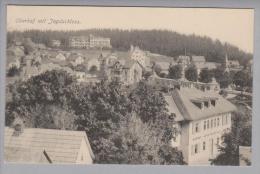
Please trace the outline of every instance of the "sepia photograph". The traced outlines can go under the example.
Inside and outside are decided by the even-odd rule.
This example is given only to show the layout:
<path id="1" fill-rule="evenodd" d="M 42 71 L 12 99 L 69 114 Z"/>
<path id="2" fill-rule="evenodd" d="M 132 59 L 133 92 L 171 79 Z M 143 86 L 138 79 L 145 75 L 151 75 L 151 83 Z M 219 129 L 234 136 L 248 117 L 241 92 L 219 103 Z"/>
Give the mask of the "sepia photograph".
<path id="1" fill-rule="evenodd" d="M 254 29 L 254 9 L 145 7 L 71 6 L 51 6 L 7 5 L 6 32 L 5 116 L 4 141 L 3 154 L 5 163 L 26 164 L 79 164 L 83 165 L 96 164 L 164 165 L 205 166 L 252 166 L 252 120 Z"/>

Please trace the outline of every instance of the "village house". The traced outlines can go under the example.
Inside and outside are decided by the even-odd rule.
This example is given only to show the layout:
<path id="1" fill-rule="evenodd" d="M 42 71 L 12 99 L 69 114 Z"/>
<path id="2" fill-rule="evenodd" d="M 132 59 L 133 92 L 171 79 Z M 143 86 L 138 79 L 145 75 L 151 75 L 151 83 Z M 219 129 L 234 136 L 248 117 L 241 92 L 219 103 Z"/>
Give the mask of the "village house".
<path id="1" fill-rule="evenodd" d="M 179 65 L 180 64 L 184 65 L 184 67 L 186 67 L 191 63 L 190 58 L 190 57 L 185 55 L 182 55 L 178 56 L 178 57 L 176 61 Z"/>
<path id="2" fill-rule="evenodd" d="M 21 58 L 15 57 L 17 56 L 10 55 L 9 57 L 8 55 L 7 62 L 8 69 L 9 69 L 13 67 L 17 67 L 15 68 L 19 69 L 21 65 Z"/>
<path id="3" fill-rule="evenodd" d="M 67 60 L 74 66 L 76 66 L 84 63 L 85 59 L 84 58 L 81 54 L 71 54 L 68 58 Z"/>
<path id="4" fill-rule="evenodd" d="M 56 47 L 56 48 L 61 46 L 61 41 L 59 40 L 51 40 L 51 45 L 52 47 Z"/>
<path id="5" fill-rule="evenodd" d="M 196 66 L 201 66 L 205 64 L 206 62 L 206 60 L 204 56 L 191 56 L 191 63 L 192 63 Z"/>
<path id="6" fill-rule="evenodd" d="M 86 63 L 85 62 L 88 71 L 91 73 L 91 72 L 100 71 L 100 61 L 96 58 L 90 58 L 85 61 Z"/>
<path id="7" fill-rule="evenodd" d="M 139 62 L 143 67 L 143 68 L 147 68 L 145 67 L 150 66 L 150 59 L 147 55 L 145 51 L 141 50 L 138 46 L 133 47 L 135 46 L 131 45 L 130 48 L 130 58 Z"/>
<path id="8" fill-rule="evenodd" d="M 162 73 L 167 75 L 169 71 L 169 69 L 172 64 L 168 62 L 157 62 L 156 61 L 155 66 L 159 66 L 157 67 L 161 70 L 160 72 L 162 75 Z"/>
<path id="9" fill-rule="evenodd" d="M 56 60 L 61 61 L 65 61 L 66 59 L 66 58 L 62 53 L 58 53 L 55 57 Z"/>
<path id="10" fill-rule="evenodd" d="M 112 66 L 108 67 L 107 76 L 109 79 L 110 80 L 115 80 L 121 82 L 125 85 L 130 85 L 139 82 L 142 78 L 142 69 L 143 69 L 139 62 L 136 61 L 131 59 L 128 59 L 124 61 L 116 61 Z"/>
<path id="11" fill-rule="evenodd" d="M 35 65 L 33 65 L 33 55 L 27 55 L 23 57 L 22 64 L 22 70 L 20 74 L 21 78 L 24 80 L 26 80 L 30 78 L 39 74 L 39 70 L 37 66 Z"/>
<path id="12" fill-rule="evenodd" d="M 218 94 L 212 91 L 202 91 L 195 88 L 183 87 L 174 89 L 165 95 L 165 100 L 167 101 L 169 113 L 174 115 L 176 123 L 173 126 L 177 128 L 180 132 L 175 139 L 172 140 L 172 146 L 177 148 L 182 151 L 185 161 L 190 165 L 210 165 L 210 160 L 217 156 L 219 153 L 217 145 L 221 143 L 222 139 L 221 138 L 224 133 L 230 131 L 231 127 L 231 118 L 232 112 L 236 110 L 236 107 L 231 103 Z"/>
<path id="13" fill-rule="evenodd" d="M 80 82 L 78 83 L 82 82 L 86 82 L 86 73 L 84 72 L 78 71 L 74 71 L 73 75 L 74 74 L 75 75 L 77 82 Z"/>
<path id="14" fill-rule="evenodd" d="M 24 47 L 22 46 L 11 46 L 7 48 L 7 55 L 16 56 L 16 57 L 20 57 L 24 56 Z"/>
<path id="15" fill-rule="evenodd" d="M 92 164 L 95 157 L 93 153 L 87 136 L 84 131 L 74 131 L 51 129 L 29 128 L 24 128 L 20 125 L 16 124 L 14 128 L 6 127 L 5 126 L 4 146 L 4 158 L 5 162 L 10 163 L 20 163 L 53 164 Z"/>

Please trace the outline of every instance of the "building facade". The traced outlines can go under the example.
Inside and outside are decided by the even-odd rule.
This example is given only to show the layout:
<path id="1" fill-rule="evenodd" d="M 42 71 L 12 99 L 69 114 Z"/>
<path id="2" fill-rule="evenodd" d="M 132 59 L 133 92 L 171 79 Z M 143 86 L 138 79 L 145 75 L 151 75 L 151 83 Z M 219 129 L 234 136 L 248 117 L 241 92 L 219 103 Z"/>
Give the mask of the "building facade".
<path id="1" fill-rule="evenodd" d="M 51 43 L 52 47 L 56 47 L 57 48 L 61 46 L 61 41 L 59 40 L 52 40 Z"/>
<path id="2" fill-rule="evenodd" d="M 92 48 L 110 48 L 112 47 L 110 43 L 110 38 L 101 37 L 99 36 L 90 35 L 88 36 L 74 36 L 69 38 L 69 46 L 72 48 L 83 48 L 87 49 Z"/>
<path id="3" fill-rule="evenodd" d="M 109 80 L 113 80 L 118 81 L 124 84 L 125 85 L 129 85 L 140 82 L 142 78 L 142 67 L 137 61 L 133 60 L 129 60 L 125 62 L 123 61 L 116 61 L 112 66 L 108 67 L 107 73 L 106 77 L 107 76 Z"/>
<path id="4" fill-rule="evenodd" d="M 139 62 L 143 67 L 143 68 L 147 68 L 145 67 L 150 66 L 150 60 L 145 51 L 141 50 L 138 46 L 135 46 L 131 45 L 130 48 L 130 57 L 131 59 Z"/>
<path id="5" fill-rule="evenodd" d="M 169 94 L 165 94 L 165 98 L 168 104 L 170 114 L 174 114 L 176 117 L 176 122 L 174 126 L 178 128 L 180 132 L 176 139 L 172 140 L 172 146 L 177 148 L 182 151 L 185 161 L 190 165 L 210 165 L 210 159 L 214 158 L 219 154 L 218 147 L 222 141 L 222 136 L 231 129 L 231 118 L 232 112 L 236 110 L 236 107 L 217 93 L 210 91 L 203 91 L 193 88 L 182 88 L 178 89 L 174 89 Z"/>

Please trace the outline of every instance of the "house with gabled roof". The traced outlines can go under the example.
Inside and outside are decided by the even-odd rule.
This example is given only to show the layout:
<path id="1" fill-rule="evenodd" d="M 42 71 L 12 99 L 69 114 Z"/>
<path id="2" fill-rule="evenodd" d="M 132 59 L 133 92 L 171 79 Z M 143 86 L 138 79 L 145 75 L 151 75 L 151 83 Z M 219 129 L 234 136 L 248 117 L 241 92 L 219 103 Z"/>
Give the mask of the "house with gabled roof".
<path id="1" fill-rule="evenodd" d="M 143 68 L 141 64 L 137 61 L 132 59 L 122 59 L 124 60 L 119 60 L 115 62 L 115 63 L 108 67 L 107 78 L 108 76 L 109 80 L 116 80 L 121 82 L 126 85 L 130 85 L 139 82 L 142 78 L 142 72 Z"/>
<path id="2" fill-rule="evenodd" d="M 84 131 L 74 131 L 51 129 L 29 128 L 24 128 L 24 129 L 20 126 L 16 126 L 13 128 L 5 127 L 4 146 L 4 158 L 5 162 L 10 163 L 33 163 L 40 164 L 44 163 L 59 164 L 92 164 L 95 157 L 93 153 L 87 136 Z"/>
<path id="3" fill-rule="evenodd" d="M 56 60 L 61 61 L 65 61 L 66 59 L 66 58 L 62 53 L 58 53 L 55 57 Z"/>
<path id="4" fill-rule="evenodd" d="M 225 99 L 219 94 L 212 91 L 202 91 L 195 88 L 188 88 L 182 87 L 178 89 L 174 89 L 170 92 L 164 95 L 165 99 L 168 104 L 168 108 L 169 114 L 175 115 L 175 123 L 173 126 L 177 128 L 180 132 L 174 140 L 172 140 L 172 146 L 177 148 L 182 151 L 185 161 L 190 165 L 210 165 L 210 159 L 215 158 L 219 153 L 218 149 L 218 145 L 221 144 L 223 134 L 230 131 L 231 127 L 231 117 L 232 113 L 237 109 L 232 103 Z"/>

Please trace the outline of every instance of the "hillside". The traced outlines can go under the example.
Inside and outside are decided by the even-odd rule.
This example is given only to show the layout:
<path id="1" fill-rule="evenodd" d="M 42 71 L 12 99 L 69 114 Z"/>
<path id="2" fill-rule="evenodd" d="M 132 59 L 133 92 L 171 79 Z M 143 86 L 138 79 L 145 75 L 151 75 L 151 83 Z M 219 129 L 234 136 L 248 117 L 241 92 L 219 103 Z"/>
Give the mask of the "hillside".
<path id="1" fill-rule="evenodd" d="M 226 52 L 231 60 L 238 60 L 241 64 L 245 64 L 253 57 L 252 54 L 246 53 L 241 50 L 237 47 L 228 43 L 223 44 L 218 40 L 213 40 L 208 37 L 204 37 L 193 35 L 186 35 L 180 34 L 176 32 L 164 30 L 130 30 L 108 29 L 88 29 L 90 30 L 70 31 L 47 31 L 31 30 L 23 32 L 19 32 L 15 31 L 11 32 L 8 32 L 8 44 L 16 38 L 29 37 L 36 43 L 43 43 L 49 46 L 52 39 L 56 39 L 61 40 L 64 49 L 68 48 L 68 39 L 70 36 L 81 35 L 86 35 L 91 34 L 99 36 L 107 37 L 111 38 L 111 43 L 114 49 L 123 51 L 128 50 L 131 44 L 136 45 L 145 50 L 151 51 L 151 52 L 165 55 L 173 57 L 176 57 L 185 53 L 186 48 L 186 55 L 201 55 L 205 56 L 207 61 L 222 62 Z"/>

